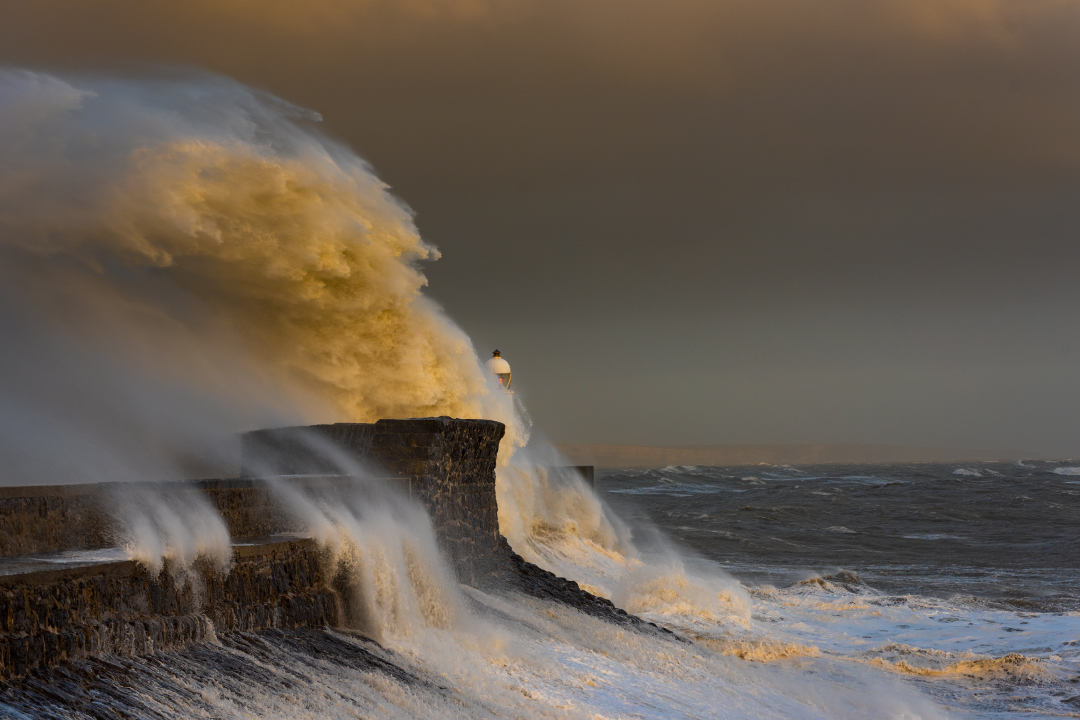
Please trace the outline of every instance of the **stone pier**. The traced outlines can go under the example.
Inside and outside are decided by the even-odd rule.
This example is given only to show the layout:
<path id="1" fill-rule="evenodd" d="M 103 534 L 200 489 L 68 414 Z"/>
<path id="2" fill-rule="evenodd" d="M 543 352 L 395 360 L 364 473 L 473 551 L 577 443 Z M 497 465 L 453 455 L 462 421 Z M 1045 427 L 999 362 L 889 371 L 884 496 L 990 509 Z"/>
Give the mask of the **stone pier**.
<path id="1" fill-rule="evenodd" d="M 495 493 L 495 463 L 504 428 L 499 422 L 442 417 L 256 431 L 242 436 L 242 478 L 153 485 L 154 492 L 168 498 L 170 490 L 201 491 L 221 515 L 235 541 L 233 567 L 223 576 L 201 560 L 187 577 L 164 572 L 155 577 L 133 561 L 73 560 L 58 554 L 106 549 L 115 545 L 108 502 L 128 487 L 115 484 L 0 488 L 0 680 L 63 661 L 101 654 L 142 654 L 199 640 L 216 631 L 335 626 L 342 606 L 312 540 L 273 538 L 294 530 L 276 504 L 264 475 L 299 486 L 331 486 L 353 482 L 357 474 L 390 483 L 426 506 L 438 538 L 463 582 L 477 584 L 495 570 L 508 551 L 499 534 Z"/>

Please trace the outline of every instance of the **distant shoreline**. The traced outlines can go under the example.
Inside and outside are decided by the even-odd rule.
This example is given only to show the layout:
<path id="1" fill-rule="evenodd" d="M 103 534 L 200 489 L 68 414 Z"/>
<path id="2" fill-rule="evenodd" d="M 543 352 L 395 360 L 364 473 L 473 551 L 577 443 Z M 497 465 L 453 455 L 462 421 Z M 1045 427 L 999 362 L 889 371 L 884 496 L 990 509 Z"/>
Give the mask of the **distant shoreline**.
<path id="1" fill-rule="evenodd" d="M 660 467 L 676 465 L 749 465 L 762 463 L 773 464 L 843 464 L 847 463 L 1003 461 L 1036 458 L 1029 454 L 967 449 L 922 447 L 918 446 L 858 444 L 808 444 L 669 446 L 648 446 L 597 444 L 556 444 L 556 448 L 574 464 L 604 467 Z"/>

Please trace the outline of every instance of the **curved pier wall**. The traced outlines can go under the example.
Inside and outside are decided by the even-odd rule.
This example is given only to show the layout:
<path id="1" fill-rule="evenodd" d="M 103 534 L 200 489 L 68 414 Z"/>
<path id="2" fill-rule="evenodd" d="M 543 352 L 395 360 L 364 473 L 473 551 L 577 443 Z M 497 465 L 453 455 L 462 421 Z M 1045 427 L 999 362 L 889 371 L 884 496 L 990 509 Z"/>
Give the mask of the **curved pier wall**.
<path id="1" fill-rule="evenodd" d="M 275 541 L 266 537 L 291 530 L 263 478 L 255 476 L 254 466 L 289 470 L 287 482 L 314 487 L 354 482 L 353 476 L 327 475 L 336 469 L 303 438 L 314 432 L 370 469 L 364 477 L 385 477 L 427 507 L 438 539 L 465 583 L 480 584 L 505 568 L 512 554 L 499 534 L 495 490 L 495 463 L 504 428 L 499 422 L 442 417 L 265 430 L 242 437 L 245 477 L 176 484 L 204 492 L 225 519 L 233 539 L 266 538 L 259 541 L 234 544 L 232 568 L 224 576 L 198 561 L 193 572 L 176 576 L 167 571 L 155 577 L 134 562 L 77 562 L 59 566 L 24 556 L 114 547 L 108 503 L 122 487 L 114 484 L 0 488 L 0 680 L 95 654 L 141 654 L 206 638 L 210 633 L 254 629 L 335 626 L 343 608 L 316 544 L 306 539 Z M 169 485 L 155 485 L 165 498 Z"/>
<path id="2" fill-rule="evenodd" d="M 337 424 L 255 431 L 242 436 L 242 478 L 195 481 L 180 485 L 201 490 L 221 513 L 233 538 L 262 537 L 291 530 L 260 475 L 288 476 L 288 481 L 299 485 L 348 483 L 351 477 L 327 474 L 343 472 L 331 458 L 340 450 L 365 471 L 365 477 L 382 477 L 401 484 L 402 491 L 421 501 L 431 517 L 436 534 L 465 582 L 475 581 L 492 555 L 500 552 L 495 485 L 495 464 L 504 426 L 496 421 L 443 418 L 381 420 L 373 424 Z M 0 557 L 109 547 L 115 544 L 107 505 L 117 484 L 0 487 Z M 160 484 L 153 486 L 167 496 L 170 484 Z M 336 449 L 328 454 L 322 440 Z"/>

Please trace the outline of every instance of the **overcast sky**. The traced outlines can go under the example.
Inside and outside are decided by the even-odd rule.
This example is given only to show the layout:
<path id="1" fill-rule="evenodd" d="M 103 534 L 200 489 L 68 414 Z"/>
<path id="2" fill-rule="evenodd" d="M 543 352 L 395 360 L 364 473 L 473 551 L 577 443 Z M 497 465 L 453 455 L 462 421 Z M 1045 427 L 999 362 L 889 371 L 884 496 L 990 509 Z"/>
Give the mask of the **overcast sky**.
<path id="1" fill-rule="evenodd" d="M 1080 6 L 1077 0 L 358 0 L 0 1 L 0 64 L 49 70 L 138 73 L 176 64 L 225 74 L 323 114 L 325 131 L 355 148 L 417 213 L 417 224 L 444 257 L 427 267 L 431 294 L 472 335 L 481 354 L 502 349 L 540 429 L 556 441 L 654 444 L 861 442 L 985 448 L 1057 456 L 1080 456 Z"/>

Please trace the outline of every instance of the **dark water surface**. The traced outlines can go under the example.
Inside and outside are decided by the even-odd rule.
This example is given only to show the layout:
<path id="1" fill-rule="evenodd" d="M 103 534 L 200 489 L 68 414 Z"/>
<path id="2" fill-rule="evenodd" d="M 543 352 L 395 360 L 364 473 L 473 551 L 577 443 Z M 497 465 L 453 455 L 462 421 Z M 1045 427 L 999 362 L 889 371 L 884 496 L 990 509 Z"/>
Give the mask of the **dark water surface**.
<path id="1" fill-rule="evenodd" d="M 745 583 L 782 585 L 841 568 L 857 572 L 865 583 L 885 592 L 935 596 L 972 595 L 1000 606 L 1046 612 L 1080 610 L 1080 463 L 1032 462 L 1000 463 L 705 467 L 670 467 L 652 470 L 609 470 L 598 473 L 597 489 L 623 518 L 651 521 L 671 539 L 724 566 Z"/>

